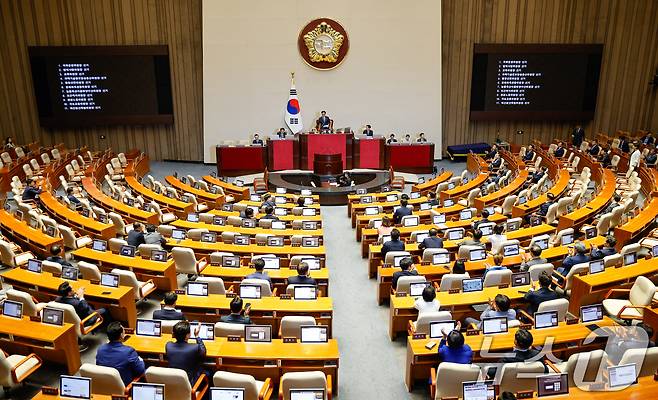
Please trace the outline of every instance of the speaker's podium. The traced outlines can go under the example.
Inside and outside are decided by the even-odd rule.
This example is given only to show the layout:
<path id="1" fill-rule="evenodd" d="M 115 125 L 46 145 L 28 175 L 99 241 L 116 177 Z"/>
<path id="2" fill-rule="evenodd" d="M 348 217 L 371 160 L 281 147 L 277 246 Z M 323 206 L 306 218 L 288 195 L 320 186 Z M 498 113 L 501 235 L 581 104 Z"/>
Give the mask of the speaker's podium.
<path id="1" fill-rule="evenodd" d="M 316 155 L 340 155 L 343 169 L 353 169 L 353 147 L 354 135 L 350 133 L 319 134 L 299 133 L 300 153 L 300 169 L 314 170 L 314 162 Z"/>

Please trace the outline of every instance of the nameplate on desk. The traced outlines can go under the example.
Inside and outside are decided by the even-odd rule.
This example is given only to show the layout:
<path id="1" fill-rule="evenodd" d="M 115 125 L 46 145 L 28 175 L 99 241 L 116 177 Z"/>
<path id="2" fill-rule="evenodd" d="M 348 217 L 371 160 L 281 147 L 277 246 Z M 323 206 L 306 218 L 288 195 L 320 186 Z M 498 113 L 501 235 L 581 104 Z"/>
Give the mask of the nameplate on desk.
<path id="1" fill-rule="evenodd" d="M 41 393 L 45 395 L 52 395 L 56 396 L 60 393 L 59 392 L 58 388 L 44 386 L 41 390 Z"/>
<path id="2" fill-rule="evenodd" d="M 478 335 L 480 334 L 480 330 L 474 329 L 470 329 L 466 331 L 468 337 L 469 336 L 473 336 Z"/>
<path id="3" fill-rule="evenodd" d="M 90 280 L 90 283 L 94 285 L 98 285 L 100 284 L 100 280 L 95 279 L 91 279 L 93 280 Z"/>
<path id="4" fill-rule="evenodd" d="M 427 335 L 423 333 L 414 333 L 412 337 L 413 340 L 427 339 L 426 338 Z"/>
<path id="5" fill-rule="evenodd" d="M 421 265 L 426 266 L 432 265 L 431 264 L 431 262 L 426 261 L 422 261 L 421 264 Z"/>
<path id="6" fill-rule="evenodd" d="M 449 289 L 449 294 L 455 294 L 460 292 L 460 289 Z"/>
<path id="7" fill-rule="evenodd" d="M 534 396 L 534 392 L 530 390 L 531 391 L 522 391 L 516 392 L 516 398 L 519 399 L 526 399 L 533 398 Z"/>
<path id="8" fill-rule="evenodd" d="M 283 300 L 287 300 L 291 299 L 291 295 L 289 294 L 282 294 L 278 297 Z"/>
<path id="9" fill-rule="evenodd" d="M 185 294 L 185 290 L 181 289 L 177 289 L 173 292 L 175 292 L 175 294 L 179 295 L 183 295 Z"/>
<path id="10" fill-rule="evenodd" d="M 457 397 L 442 397 L 439 399 L 444 400 L 459 400 L 459 398 Z"/>
<path id="11" fill-rule="evenodd" d="M 391 268 L 392 266 L 392 264 L 388 264 L 386 263 L 382 265 L 382 268 Z"/>
<path id="12" fill-rule="evenodd" d="M 507 283 L 503 284 L 498 285 L 498 288 L 501 289 L 508 288 L 509 286 L 509 284 Z"/>
<path id="13" fill-rule="evenodd" d="M 218 262 L 214 261 L 216 262 L 211 261 L 210 264 L 212 266 L 221 266 L 221 262 Z"/>
<path id="14" fill-rule="evenodd" d="M 234 298 L 236 297 L 236 293 L 228 292 L 226 292 L 225 295 L 227 298 Z"/>
<path id="15" fill-rule="evenodd" d="M 519 326 L 519 329 L 529 330 L 532 329 L 533 325 L 528 323 L 524 324 L 520 324 Z"/>
<path id="16" fill-rule="evenodd" d="M 240 336 L 230 335 L 228 336 L 227 337 L 227 341 L 230 342 L 239 342 L 241 341 L 241 337 Z"/>
<path id="17" fill-rule="evenodd" d="M 61 274 L 62 276 L 61 272 L 53 272 L 51 273 L 53 277 L 60 278 L 61 278 Z"/>
<path id="18" fill-rule="evenodd" d="M 297 338 L 295 337 L 283 337 L 283 343 L 297 343 Z"/>
<path id="19" fill-rule="evenodd" d="M 292 243 L 291 246 L 294 247 L 301 247 L 301 243 Z"/>
<path id="20" fill-rule="evenodd" d="M 566 324 L 569 325 L 574 325 L 579 323 L 579 319 L 577 318 L 566 318 Z"/>
<path id="21" fill-rule="evenodd" d="M 407 297 L 407 293 L 405 292 L 398 292 L 400 291 L 396 292 L 396 297 Z"/>
<path id="22" fill-rule="evenodd" d="M 124 328 L 124 333 L 127 334 L 134 334 L 134 328 Z"/>
<path id="23" fill-rule="evenodd" d="M 111 400 L 127 400 L 128 398 L 128 396 L 126 395 L 112 395 L 111 398 Z"/>
<path id="24" fill-rule="evenodd" d="M 577 275 L 580 276 L 586 276 L 590 273 L 587 271 L 582 271 Z"/>
<path id="25" fill-rule="evenodd" d="M 37 322 L 41 322 L 41 317 L 37 315 L 38 316 L 30 316 L 30 321 Z"/>

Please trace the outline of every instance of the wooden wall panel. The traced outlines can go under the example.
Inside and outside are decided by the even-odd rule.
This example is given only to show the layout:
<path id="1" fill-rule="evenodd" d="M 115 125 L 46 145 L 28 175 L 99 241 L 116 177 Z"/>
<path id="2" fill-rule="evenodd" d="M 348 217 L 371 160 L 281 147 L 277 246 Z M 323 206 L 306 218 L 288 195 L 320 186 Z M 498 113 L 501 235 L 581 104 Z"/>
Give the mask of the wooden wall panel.
<path id="1" fill-rule="evenodd" d="M 119 150 L 138 148 L 144 150 L 154 159 L 202 160 L 203 139 L 202 130 L 202 87 L 201 0 L 0 0 L 0 137 L 12 135 L 17 143 L 39 140 L 44 146 L 64 142 L 69 148 L 86 144 L 94 149 L 112 148 Z M 126 126 L 68 129 L 44 129 L 39 126 L 32 88 L 27 47 L 31 45 L 128 45 L 133 44 L 169 44 L 175 125 Z"/>
<path id="2" fill-rule="evenodd" d="M 443 120 L 444 146 L 456 144 L 495 140 L 498 131 L 503 139 L 518 142 L 528 142 L 536 137 L 546 143 L 554 137 L 568 138 L 574 123 L 511 121 L 469 121 L 470 86 L 473 43 L 601 43 L 605 45 L 595 119 L 584 125 L 588 136 L 598 132 L 613 133 L 617 130 L 635 131 L 639 129 L 658 129 L 658 102 L 655 90 L 647 84 L 658 65 L 658 25 L 655 20 L 658 13 L 658 0 L 443 0 Z M 516 137 L 515 132 L 519 129 L 526 131 L 523 138 Z"/>

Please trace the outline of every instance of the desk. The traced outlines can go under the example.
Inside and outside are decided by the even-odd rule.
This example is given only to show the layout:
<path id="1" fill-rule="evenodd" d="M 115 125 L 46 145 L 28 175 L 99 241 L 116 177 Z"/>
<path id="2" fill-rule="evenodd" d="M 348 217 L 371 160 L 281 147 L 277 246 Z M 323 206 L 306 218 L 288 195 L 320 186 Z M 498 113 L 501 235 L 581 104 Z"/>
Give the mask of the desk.
<path id="1" fill-rule="evenodd" d="M 82 185 L 91 200 L 107 210 L 116 212 L 126 219 L 126 223 L 139 222 L 147 224 L 159 225 L 158 215 L 153 212 L 145 211 L 135 207 L 130 206 L 120 201 L 114 199 L 108 196 L 99 189 L 94 182 L 94 178 L 90 177 L 86 177 L 82 179 Z"/>
<path id="2" fill-rule="evenodd" d="M 0 212 L 0 226 L 4 232 L 19 244 L 21 248 L 25 251 L 31 250 L 36 254 L 44 258 L 50 256 L 50 249 L 53 245 L 57 245 L 63 248 L 63 239 L 59 237 L 51 237 L 39 229 L 35 229 L 31 227 L 24 221 L 19 221 L 3 209 Z"/>
<path id="3" fill-rule="evenodd" d="M 220 194 L 215 194 L 208 192 L 204 190 L 198 189 L 180 181 L 179 179 L 173 176 L 166 176 L 165 181 L 170 185 L 180 191 L 190 193 L 194 195 L 199 203 L 207 205 L 210 209 L 219 208 L 224 202 L 224 196 Z"/>
<path id="4" fill-rule="evenodd" d="M 409 144 L 403 143 L 386 144 L 386 165 L 392 167 L 394 170 L 412 173 L 432 173 L 434 162 L 434 143 L 426 142 L 428 143 L 413 143 Z"/>
<path id="5" fill-rule="evenodd" d="M 341 133 L 331 134 L 316 134 L 300 133 L 298 136 L 300 147 L 300 169 L 304 169 L 313 170 L 313 163 L 315 154 L 341 154 L 343 162 L 343 169 L 353 169 L 353 153 L 352 148 L 354 135 L 351 133 L 345 134 Z"/>
<path id="6" fill-rule="evenodd" d="M 595 342 L 586 345 L 582 343 L 593 332 L 583 324 L 567 325 L 562 321 L 557 328 L 531 329 L 534 339 L 533 346 L 542 346 L 549 340 L 553 341 L 552 348 L 553 353 L 564 353 L 570 350 L 568 344 L 577 342 L 579 351 L 588 351 L 588 349 L 603 348 L 603 343 Z M 405 370 L 405 383 L 408 390 L 412 392 L 414 380 L 423 379 L 426 383 L 430 376 L 430 369 L 435 368 L 438 362 L 437 349 L 436 345 L 432 350 L 428 350 L 425 346 L 430 340 L 439 342 L 437 339 L 414 339 L 410 337 L 407 342 L 407 354 Z M 480 351 L 486 349 L 490 352 L 497 353 L 511 350 L 514 346 L 514 336 L 518 328 L 510 328 L 506 334 L 465 336 L 465 343 L 473 349 L 473 362 L 492 361 L 491 359 L 482 355 Z M 603 321 L 597 321 L 596 326 L 611 326 L 615 323 L 606 316 Z M 497 356 L 493 361 L 497 360 Z"/>
<path id="7" fill-rule="evenodd" d="M 209 175 L 204 175 L 202 178 L 203 180 L 212 185 L 221 186 L 225 193 L 226 194 L 232 195 L 236 201 L 238 201 L 249 198 L 249 189 L 244 187 L 234 185 L 223 181 L 219 179 Z"/>
<path id="8" fill-rule="evenodd" d="M 299 169 L 299 148 L 298 141 L 293 138 L 281 139 L 276 138 L 267 140 L 268 166 L 268 170 L 271 171 L 286 170 Z"/>
<path id="9" fill-rule="evenodd" d="M 570 213 L 559 217 L 558 227 L 558 231 L 572 227 L 577 227 L 585 223 L 588 219 L 597 214 L 604 209 L 611 200 L 616 190 L 616 177 L 614 172 L 608 169 L 604 169 L 602 175 L 602 181 L 594 181 L 601 187 L 596 197 L 589 202 L 584 207 L 577 209 Z M 596 167 L 592 167 L 592 176 L 595 176 Z"/>
<path id="10" fill-rule="evenodd" d="M 266 147 L 260 146 L 228 146 L 222 145 L 216 147 L 217 174 L 221 176 L 236 176 L 263 172 L 267 164 L 267 156 Z"/>
<path id="11" fill-rule="evenodd" d="M 560 169 L 558 173 L 557 178 L 552 181 L 553 185 L 547 192 L 521 205 L 514 205 L 512 209 L 512 217 L 522 217 L 538 209 L 540 206 L 548 201 L 548 193 L 554 194 L 555 199 L 559 199 L 568 188 L 569 186 L 570 175 L 568 171 Z"/>
<path id="12" fill-rule="evenodd" d="M 87 261 L 97 265 L 102 272 L 110 272 L 113 268 L 117 268 L 132 271 L 135 273 L 139 280 L 144 281 L 152 278 L 158 289 L 165 291 L 172 291 L 178 287 L 176 276 L 176 268 L 173 259 L 169 259 L 164 262 L 153 261 L 139 257 L 128 257 L 111 253 L 110 251 L 102 252 L 94 250 L 88 247 L 84 247 L 73 251 L 72 254 L 75 259 L 80 260 Z"/>
<path id="13" fill-rule="evenodd" d="M 529 173 L 527 169 L 519 170 L 516 177 L 507 185 L 494 192 L 487 194 L 487 195 L 475 198 L 474 203 L 475 208 L 481 211 L 486 207 L 502 203 L 508 196 L 513 194 L 520 190 L 528 178 Z"/>
<path id="14" fill-rule="evenodd" d="M 489 172 L 480 172 L 477 176 L 465 184 L 457 186 L 451 189 L 444 190 L 440 192 L 439 196 L 442 202 L 446 199 L 456 199 L 464 196 L 468 194 L 471 190 L 481 186 L 489 177 Z"/>
<path id="15" fill-rule="evenodd" d="M 220 242 L 214 243 L 209 243 L 187 239 L 180 241 L 169 238 L 166 243 L 168 247 L 184 247 L 193 249 L 196 254 L 205 255 L 209 254 L 215 251 L 230 252 L 239 255 L 272 254 L 289 258 L 295 255 L 311 255 L 326 258 L 325 255 L 326 254 L 324 246 L 313 247 L 279 246 L 259 246 L 254 244 L 246 245 L 225 244 Z"/>
<path id="16" fill-rule="evenodd" d="M 337 394 L 338 386 L 339 353 L 337 341 L 332 338 L 325 344 L 291 343 L 283 343 L 281 339 L 273 339 L 271 343 L 228 342 L 226 338 L 216 338 L 212 341 L 204 341 L 206 348 L 206 357 L 214 363 L 217 370 L 223 370 L 232 372 L 252 375 L 258 380 L 269 378 L 277 385 L 281 376 L 286 372 L 309 371 L 321 371 L 332 377 L 332 392 Z M 134 348 L 147 362 L 166 365 L 165 356 L 165 347 L 167 342 L 171 341 L 171 337 L 152 337 L 129 335 L 125 344 Z"/>
<path id="17" fill-rule="evenodd" d="M 658 196 L 651 199 L 649 204 L 643 208 L 638 215 L 632 218 L 626 223 L 624 225 L 615 227 L 614 234 L 618 241 L 617 247 L 619 248 L 638 238 L 639 235 L 651 227 L 658 214 Z"/>
<path id="18" fill-rule="evenodd" d="M 93 284 L 89 280 L 80 279 L 76 281 L 68 281 L 73 289 L 76 290 L 81 287 L 85 287 L 85 297 L 96 309 L 103 307 L 110 311 L 114 319 L 127 323 L 129 327 L 134 327 L 136 322 L 137 314 L 135 302 L 135 295 L 132 287 L 124 286 L 114 288 Z M 18 268 L 4 272 L 1 276 L 4 282 L 11 285 L 16 289 L 28 292 L 40 302 L 54 301 L 59 296 L 57 289 L 64 279 L 54 276 L 48 272 L 43 272 L 39 274 Z"/>
<path id="19" fill-rule="evenodd" d="M 428 192 L 436 190 L 436 186 L 443 182 L 444 182 L 451 178 L 453 174 L 452 171 L 445 171 L 434 178 L 423 183 L 420 183 L 412 186 L 412 192 L 420 191 L 423 195 L 427 195 Z"/>
<path id="20" fill-rule="evenodd" d="M 221 233 L 226 231 L 233 232 L 243 235 L 248 235 L 254 237 L 258 234 L 269 234 L 277 236 L 290 237 L 294 235 L 299 235 L 323 237 L 323 229 L 308 230 L 288 229 L 278 230 L 258 227 L 252 228 L 237 227 L 230 225 L 218 225 L 199 222 L 191 222 L 179 219 L 172 222 L 171 225 L 178 228 L 187 229 L 207 229 L 211 232 L 216 232 Z"/>
<path id="21" fill-rule="evenodd" d="M 381 136 L 368 137 L 366 136 L 360 135 L 354 137 L 354 149 L 353 147 L 354 168 L 369 169 L 385 169 L 385 138 Z"/>
<path id="22" fill-rule="evenodd" d="M 188 213 L 191 213 L 195 211 L 193 203 L 187 203 L 159 194 L 144 186 L 139 182 L 135 176 L 126 176 L 125 180 L 128 185 L 136 194 L 140 195 L 146 199 L 155 201 L 162 207 L 173 212 L 180 218 L 186 217 Z M 164 214 L 167 210 L 162 210 Z"/>
<path id="23" fill-rule="evenodd" d="M 19 319 L 0 315 L 0 347 L 9 353 L 26 354 L 33 352 L 45 360 L 65 365 L 69 374 L 75 374 L 81 366 L 81 361 L 75 328 L 72 324 L 66 323 L 61 326 L 49 325 L 31 321 L 26 317 Z"/>
<path id="24" fill-rule="evenodd" d="M 71 209 L 59 201 L 49 192 L 43 191 L 39 197 L 42 206 L 60 223 L 76 230 L 82 235 L 88 235 L 106 240 L 116 236 L 116 229 L 113 224 L 102 223 L 95 219 L 86 217 Z"/>

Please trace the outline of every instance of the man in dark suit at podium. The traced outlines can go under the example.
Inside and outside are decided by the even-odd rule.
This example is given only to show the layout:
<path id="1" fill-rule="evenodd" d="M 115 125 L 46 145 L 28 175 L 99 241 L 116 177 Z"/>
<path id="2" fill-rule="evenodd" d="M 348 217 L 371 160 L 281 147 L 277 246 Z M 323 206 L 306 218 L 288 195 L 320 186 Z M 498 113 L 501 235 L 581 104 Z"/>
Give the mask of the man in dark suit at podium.
<path id="1" fill-rule="evenodd" d="M 371 125 L 367 124 L 364 130 L 363 131 L 363 135 L 371 137 L 375 134 L 374 133 L 372 129 L 371 130 Z"/>
<path id="2" fill-rule="evenodd" d="M 581 125 L 577 125 L 573 131 L 572 134 L 572 143 L 574 147 L 579 147 L 583 141 L 585 137 L 585 132 Z"/>
<path id="3" fill-rule="evenodd" d="M 253 145 L 257 145 L 262 146 L 263 144 L 263 140 L 259 138 L 259 136 L 256 132 L 253 137 L 252 144 Z"/>
<path id="4" fill-rule="evenodd" d="M 322 133 L 326 133 L 330 132 L 331 128 L 331 119 L 326 115 L 326 111 L 321 111 L 321 115 L 318 119 L 316 125 L 317 125 L 317 129 Z"/>
<path id="5" fill-rule="evenodd" d="M 281 139 L 285 139 L 287 135 L 287 133 L 284 128 L 280 128 L 278 132 L 277 133 L 278 138 Z"/>

